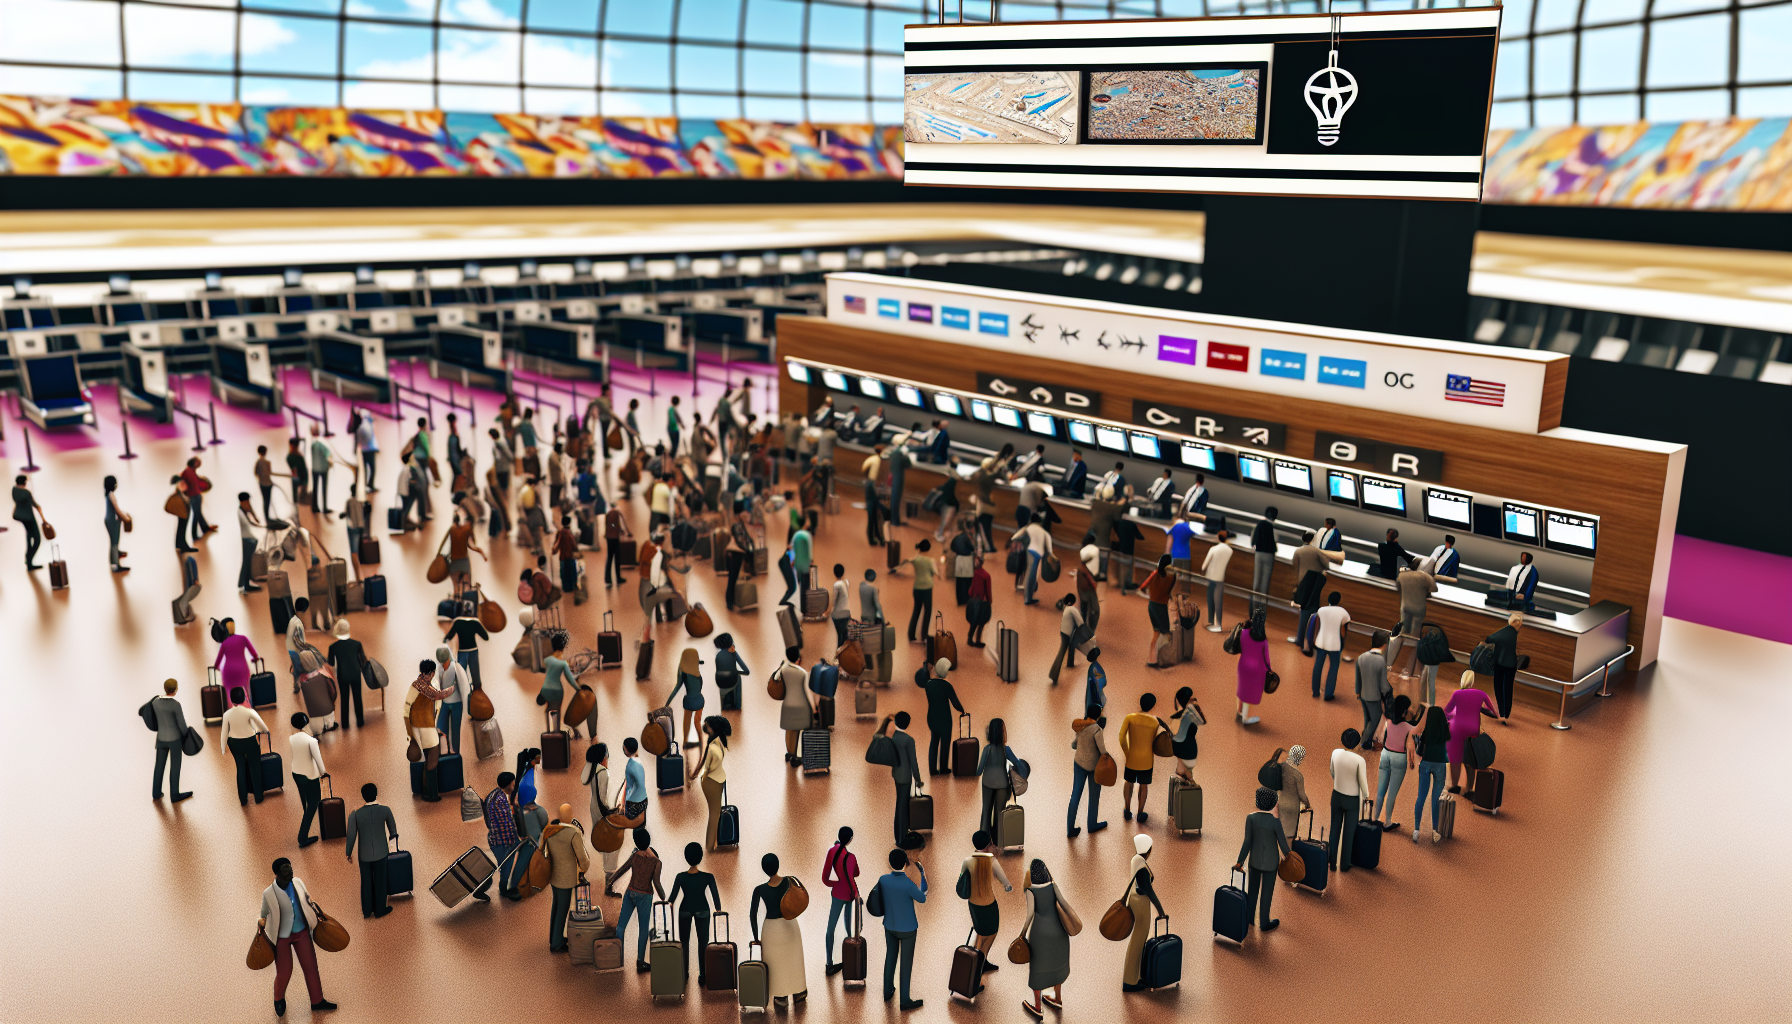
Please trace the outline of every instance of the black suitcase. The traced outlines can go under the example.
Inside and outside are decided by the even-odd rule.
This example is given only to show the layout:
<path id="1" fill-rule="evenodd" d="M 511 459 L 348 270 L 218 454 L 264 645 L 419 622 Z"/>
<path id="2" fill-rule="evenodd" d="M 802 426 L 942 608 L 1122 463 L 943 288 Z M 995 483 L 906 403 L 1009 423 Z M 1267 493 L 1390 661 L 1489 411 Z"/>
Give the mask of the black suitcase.
<path id="1" fill-rule="evenodd" d="M 894 571 L 900 566 L 902 561 L 900 541 L 889 539 L 886 543 L 887 565 L 888 570 Z"/>
<path id="2" fill-rule="evenodd" d="M 409 771 L 411 790 L 413 796 L 422 796 L 426 791 L 425 785 L 427 768 L 425 762 L 424 761 L 410 762 Z"/>
<path id="3" fill-rule="evenodd" d="M 321 799 L 318 810 L 319 834 L 323 840 L 333 840 L 344 839 L 346 835 L 346 815 L 345 800 L 333 796 L 333 781 L 327 773 L 323 778 L 330 781 L 330 795 Z"/>
<path id="4" fill-rule="evenodd" d="M 997 620 L 997 643 L 994 650 L 998 678 L 1005 682 L 1018 682 L 1018 631 L 1005 627 L 1005 621 Z"/>
<path id="5" fill-rule="evenodd" d="M 637 681 L 644 681 L 650 678 L 651 674 L 654 648 L 654 641 L 650 639 L 641 643 L 638 649 L 637 662 L 635 673 Z"/>
<path id="6" fill-rule="evenodd" d="M 930 795 L 922 794 L 914 794 L 909 799 L 909 827 L 911 831 L 931 831 L 933 827 L 933 800 Z"/>
<path id="7" fill-rule="evenodd" d="M 1379 822 L 1374 819 L 1374 801 L 1363 801 L 1363 818 L 1349 825 L 1355 830 L 1352 838 L 1351 867 L 1374 869 L 1378 867 L 1381 848 L 1382 829 Z"/>
<path id="8" fill-rule="evenodd" d="M 272 734 L 265 734 L 269 748 L 260 754 L 260 767 L 262 783 L 263 794 L 283 790 L 285 776 L 282 756 L 272 750 Z"/>
<path id="9" fill-rule="evenodd" d="M 718 816 L 717 835 L 717 846 L 722 847 L 738 847 L 740 843 L 739 813 L 737 806 L 727 803 L 726 783 L 723 783 L 723 802 Z"/>
<path id="10" fill-rule="evenodd" d="M 388 530 L 393 533 L 401 533 L 405 530 L 403 513 L 401 507 L 389 507 L 387 515 L 388 525 Z"/>
<path id="11" fill-rule="evenodd" d="M 1502 770 L 1485 768 L 1476 771 L 1472 779 L 1473 787 L 1470 797 L 1474 808 L 1497 816 L 1503 801 L 1503 786 L 1504 774 Z"/>
<path id="12" fill-rule="evenodd" d="M 803 729 L 799 735 L 799 745 L 801 761 L 801 770 L 803 774 L 829 772 L 831 768 L 831 735 L 826 728 Z"/>
<path id="13" fill-rule="evenodd" d="M 680 751 L 657 757 L 656 764 L 656 787 L 661 794 L 673 792 L 683 789 L 685 785 L 685 759 Z"/>
<path id="14" fill-rule="evenodd" d="M 964 728 L 964 734 L 955 736 L 950 747 L 952 774 L 956 777 L 974 777 L 978 774 L 977 767 L 980 754 L 980 743 L 970 732 L 970 714 L 962 713 L 959 717 L 959 722 Z"/>
<path id="15" fill-rule="evenodd" d="M 296 613 L 291 595 L 277 596 L 270 594 L 269 599 L 270 616 L 274 633 L 278 636 L 283 636 L 290 620 Z"/>
<path id="16" fill-rule="evenodd" d="M 1227 884 L 1217 889 L 1214 898 L 1212 930 L 1217 938 L 1223 938 L 1236 943 L 1242 943 L 1248 934 L 1250 908 L 1246 891 L 1243 887 L 1244 873 L 1234 869 L 1233 873 L 1240 877 L 1240 885 L 1232 885 L 1230 874 Z M 1266 879 L 1264 884 L 1273 885 L 1275 879 Z"/>
<path id="17" fill-rule="evenodd" d="M 254 670 L 250 677 L 250 704 L 255 707 L 267 707 L 277 704 L 277 685 L 274 673 L 266 669 L 265 662 L 258 658 L 254 663 Z"/>
<path id="18" fill-rule="evenodd" d="M 1153 926 L 1153 933 L 1143 947 L 1141 961 L 1141 983 L 1146 989 L 1156 990 L 1179 985 L 1182 971 L 1183 949 L 1180 937 L 1168 931 L 1168 917 L 1158 917 Z M 1157 925 L 1162 925 L 1165 931 L 1161 934 L 1157 932 Z"/>
<path id="19" fill-rule="evenodd" d="M 438 756 L 438 791 L 451 793 L 461 789 L 465 786 L 464 768 L 461 754 L 444 753 Z"/>
<path id="20" fill-rule="evenodd" d="M 613 611 L 605 610 L 603 617 L 603 628 L 597 635 L 597 647 L 600 669 L 620 668 L 623 663 L 623 645 L 621 633 L 614 630 Z"/>
<path id="21" fill-rule="evenodd" d="M 412 855 L 407 851 L 392 849 L 385 860 L 387 887 L 387 896 L 411 894 L 414 888 Z"/>
<path id="22" fill-rule="evenodd" d="M 1329 856 L 1322 832 L 1320 840 L 1316 841 L 1312 838 L 1314 812 L 1310 809 L 1302 813 L 1309 816 L 1308 836 L 1304 839 L 1297 838 L 1291 839 L 1291 849 L 1302 857 L 1306 867 L 1306 875 L 1302 881 L 1293 884 L 1323 895 L 1329 880 Z"/>
<path id="23" fill-rule="evenodd" d="M 386 578 L 382 575 L 377 574 L 363 578 L 363 588 L 365 605 L 367 609 L 377 609 L 385 607 L 387 602 L 387 591 Z"/>

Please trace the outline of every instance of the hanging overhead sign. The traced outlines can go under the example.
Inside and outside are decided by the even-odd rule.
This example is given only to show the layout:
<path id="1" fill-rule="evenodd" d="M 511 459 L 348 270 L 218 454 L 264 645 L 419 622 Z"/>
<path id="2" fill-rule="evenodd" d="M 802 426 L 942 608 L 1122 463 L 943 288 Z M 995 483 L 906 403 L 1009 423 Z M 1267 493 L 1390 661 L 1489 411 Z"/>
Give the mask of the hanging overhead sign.
<path id="1" fill-rule="evenodd" d="M 1101 394 L 1097 391 L 1029 380 L 979 371 L 977 375 L 977 392 L 998 398 L 1091 415 L 1099 415 Z"/>
<path id="2" fill-rule="evenodd" d="M 1206 440 L 1213 440 L 1240 447 L 1260 448 L 1275 451 L 1285 451 L 1286 429 L 1285 424 L 1134 398 L 1132 409 L 1132 423 L 1158 430 Z"/>
<path id="3" fill-rule="evenodd" d="M 1313 458 L 1324 462 L 1360 467 L 1388 475 L 1430 482 L 1443 482 L 1444 452 L 1397 443 L 1316 431 Z"/>
<path id="4" fill-rule="evenodd" d="M 904 136 L 905 181 L 916 184 L 1478 200 L 1502 7 L 1205 18 L 911 26 L 905 29 Z"/>

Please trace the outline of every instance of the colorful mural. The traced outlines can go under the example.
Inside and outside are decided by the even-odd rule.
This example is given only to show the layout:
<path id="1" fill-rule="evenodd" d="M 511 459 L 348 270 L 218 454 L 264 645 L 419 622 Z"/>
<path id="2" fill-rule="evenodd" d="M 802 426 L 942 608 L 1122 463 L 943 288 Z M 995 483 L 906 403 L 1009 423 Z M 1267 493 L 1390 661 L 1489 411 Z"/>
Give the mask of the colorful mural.
<path id="1" fill-rule="evenodd" d="M 1736 211 L 1792 211 L 1792 117 L 1598 126 L 1495 130 L 1490 134 L 1483 197 L 1488 203 L 1533 204 Z"/>
<path id="2" fill-rule="evenodd" d="M 817 180 L 902 177 L 900 131 L 859 124 L 792 124 L 743 120 L 697 121 L 642 117 L 614 118 L 198 104 L 143 103 L 0 95 L 0 175 L 128 175 L 160 177 L 236 174 L 365 177 L 407 176 L 628 178 L 677 177 Z"/>

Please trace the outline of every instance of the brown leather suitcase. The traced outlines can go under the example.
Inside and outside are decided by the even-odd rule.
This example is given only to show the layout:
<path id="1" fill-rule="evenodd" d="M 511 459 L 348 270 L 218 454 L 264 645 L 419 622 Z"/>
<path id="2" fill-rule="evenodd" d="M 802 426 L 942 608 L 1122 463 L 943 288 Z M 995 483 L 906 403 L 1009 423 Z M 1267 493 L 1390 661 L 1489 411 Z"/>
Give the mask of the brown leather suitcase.
<path id="1" fill-rule="evenodd" d="M 379 564 L 381 560 L 380 541 L 374 537 L 363 537 L 359 544 L 357 555 L 359 562 L 365 565 L 372 565 Z"/>
<path id="2" fill-rule="evenodd" d="M 712 937 L 719 929 L 720 937 L 702 948 L 703 962 L 704 986 L 707 991 L 734 991 L 737 986 L 736 976 L 737 946 L 732 942 L 728 928 L 728 915 L 725 911 L 712 914 Z"/>
<path id="3" fill-rule="evenodd" d="M 52 590 L 67 589 L 69 585 L 68 572 L 66 562 L 60 558 L 59 555 L 48 563 L 49 574 Z"/>
<path id="4" fill-rule="evenodd" d="M 842 979 L 845 984 L 865 984 L 868 976 L 868 954 L 867 943 L 862 933 L 863 921 L 863 901 L 855 899 L 853 908 L 847 919 L 852 933 L 842 942 Z"/>
<path id="5" fill-rule="evenodd" d="M 201 687 L 202 717 L 206 724 L 212 724 L 220 722 L 225 709 L 225 698 L 223 689 L 221 685 L 214 683 Z M 212 669 L 214 679 L 216 670 Z"/>
<path id="6" fill-rule="evenodd" d="M 635 673 L 637 681 L 645 681 L 651 677 L 654 646 L 654 641 L 650 639 L 639 644 Z"/>
<path id="7" fill-rule="evenodd" d="M 943 613 L 936 612 L 935 617 L 936 631 L 927 638 L 927 658 L 929 664 L 933 664 L 940 658 L 946 658 L 954 671 L 958 668 L 958 655 L 955 635 L 944 627 Z"/>
<path id="8" fill-rule="evenodd" d="M 984 955 L 973 943 L 975 937 L 974 930 L 967 938 L 967 942 L 957 947 L 954 952 L 949 977 L 949 987 L 951 995 L 973 1003 L 982 990 L 980 979 L 983 973 Z"/>
<path id="9" fill-rule="evenodd" d="M 329 795 L 321 799 L 318 808 L 319 833 L 322 839 L 326 841 L 344 839 L 346 835 L 346 813 L 344 800 L 333 796 L 333 780 L 328 773 L 322 777 L 329 782 Z"/>

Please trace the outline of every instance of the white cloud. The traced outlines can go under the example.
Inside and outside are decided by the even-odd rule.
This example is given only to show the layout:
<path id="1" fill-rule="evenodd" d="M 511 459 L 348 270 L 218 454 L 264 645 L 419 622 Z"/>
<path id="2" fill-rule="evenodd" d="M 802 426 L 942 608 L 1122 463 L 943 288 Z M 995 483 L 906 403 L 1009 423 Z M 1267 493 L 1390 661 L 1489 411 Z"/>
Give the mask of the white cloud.
<path id="1" fill-rule="evenodd" d="M 118 7 L 114 4 L 81 0 L 0 0 L 0 58 L 77 63 L 118 64 L 120 57 L 117 24 Z M 71 25 L 83 26 L 79 32 L 68 31 Z"/>
<path id="2" fill-rule="evenodd" d="M 243 14 L 240 30 L 242 52 L 246 55 L 256 55 L 279 49 L 295 41 L 299 36 L 283 22 L 275 18 L 254 14 Z"/>

